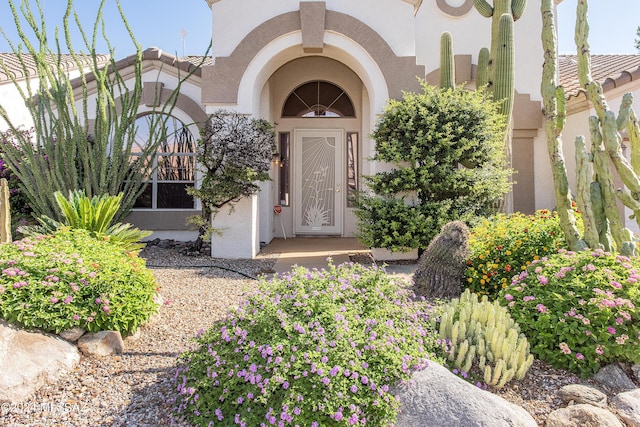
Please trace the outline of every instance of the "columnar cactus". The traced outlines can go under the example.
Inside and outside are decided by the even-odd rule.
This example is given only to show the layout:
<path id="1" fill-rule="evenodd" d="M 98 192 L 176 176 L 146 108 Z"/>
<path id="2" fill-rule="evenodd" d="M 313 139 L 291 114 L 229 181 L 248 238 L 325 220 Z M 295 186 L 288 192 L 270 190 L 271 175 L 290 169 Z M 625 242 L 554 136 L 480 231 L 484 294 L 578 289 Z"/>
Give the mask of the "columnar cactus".
<path id="1" fill-rule="evenodd" d="M 583 239 L 589 247 L 595 249 L 601 247 L 600 237 L 598 225 L 594 216 L 595 211 L 592 207 L 593 205 L 591 192 L 596 190 L 600 193 L 595 195 L 601 200 L 601 193 L 599 189 L 592 189 L 590 184 L 592 173 L 590 162 L 593 162 L 593 156 L 586 151 L 585 139 L 582 135 L 575 139 L 576 151 L 576 167 L 577 177 L 576 200 L 579 210 L 583 213 L 582 218 L 584 226 L 584 234 Z M 603 205 L 599 203 L 598 215 L 603 215 Z M 601 220 L 600 220 L 600 229 L 606 226 L 606 220 L 603 225 Z M 605 230 L 604 236 L 607 235 Z M 604 250 L 604 243 L 602 247 Z"/>
<path id="2" fill-rule="evenodd" d="M 637 255 L 636 243 L 630 230 L 624 228 L 616 202 L 616 189 L 611 168 L 609 162 L 613 163 L 620 177 L 630 193 L 621 197 L 622 202 L 635 211 L 637 206 L 632 200 L 640 201 L 640 180 L 635 170 L 623 155 L 621 148 L 621 137 L 619 131 L 628 127 L 631 122 L 630 118 L 634 116 L 631 106 L 632 102 L 631 93 L 625 96 L 617 118 L 608 106 L 601 85 L 592 79 L 590 67 L 590 51 L 588 41 L 589 28 L 587 18 L 588 0 L 578 0 L 575 38 L 578 54 L 578 73 L 580 81 L 597 114 L 589 118 L 589 123 L 595 175 L 602 192 L 605 214 L 618 250 L 625 255 Z M 640 132 L 637 128 L 637 121 L 630 131 L 635 139 Z M 633 160 L 637 162 L 637 157 Z"/>
<path id="3" fill-rule="evenodd" d="M 0 243 L 12 242 L 11 227 L 11 220 L 9 196 L 9 189 L 8 182 L 5 178 L 1 178 L 0 181 Z"/>
<path id="4" fill-rule="evenodd" d="M 455 88 L 455 64 L 452 43 L 452 37 L 451 33 L 444 31 L 441 36 L 440 51 L 440 88 L 444 89 L 451 88 Z"/>
<path id="5" fill-rule="evenodd" d="M 487 0 L 474 0 L 474 6 L 481 15 L 488 18 L 492 18 L 492 33 L 491 58 L 496 58 L 496 54 L 499 41 L 499 20 L 503 14 L 509 14 L 516 22 L 522 15 L 526 7 L 526 0 L 494 0 L 493 6 L 488 3 Z"/>
<path id="6" fill-rule="evenodd" d="M 489 302 L 485 295 L 479 302 L 477 294 L 473 294 L 467 289 L 459 299 L 455 299 L 448 303 L 441 317 L 439 332 L 440 339 L 448 344 L 450 352 L 448 358 L 454 367 L 470 373 L 475 368 L 488 384 L 499 389 L 512 379 L 521 380 L 535 359 L 529 352 L 529 345 L 525 336 L 521 333 L 518 325 L 510 316 L 506 307 L 500 306 L 498 301 Z"/>
<path id="7" fill-rule="evenodd" d="M 485 47 L 480 50 L 478 57 L 478 61 L 476 79 L 476 88 L 486 88 L 489 82 L 488 69 L 489 68 L 490 54 L 489 50 Z"/>
<path id="8" fill-rule="evenodd" d="M 514 95 L 515 92 L 514 41 L 513 19 L 511 15 L 505 13 L 499 19 L 498 42 L 495 55 L 493 87 L 493 96 L 495 100 L 501 101 L 500 112 L 506 116 L 509 122 L 513 109 Z"/>
<path id="9" fill-rule="evenodd" d="M 511 44 L 513 39 L 513 22 L 517 21 L 522 15 L 526 7 L 526 0 L 494 0 L 492 6 L 485 0 L 474 0 L 474 6 L 481 15 L 492 19 L 492 31 L 490 55 L 487 72 L 488 76 L 488 87 L 493 90 L 493 86 L 497 84 L 496 80 L 499 76 L 495 73 L 502 69 L 500 78 L 505 78 L 510 79 L 513 84 L 514 71 L 515 67 L 513 54 L 504 56 L 504 51 L 499 57 L 499 51 L 504 50 L 502 46 L 505 40 L 511 39 Z M 508 106 L 512 106 L 515 94 L 512 89 L 509 93 L 504 86 L 503 86 L 497 95 L 494 90 L 494 99 L 498 100 L 503 99 L 507 99 L 504 110 L 507 116 L 507 122 L 510 123 L 511 117 L 511 110 Z M 511 20 L 510 29 L 505 21 L 501 24 L 502 15 L 507 15 Z M 509 82 L 503 81 L 498 84 L 502 85 Z M 505 70 L 509 70 L 507 74 L 505 76 Z M 505 34 L 506 30 L 510 34 Z"/>
<path id="10" fill-rule="evenodd" d="M 557 44 L 554 11 L 554 0 L 542 0 L 541 8 L 543 25 L 542 36 L 542 41 L 544 49 L 544 58 L 541 91 L 543 99 L 545 122 L 545 131 L 547 139 L 547 147 L 550 159 L 555 191 L 556 207 L 560 221 L 568 246 L 573 250 L 578 250 L 587 245 L 580 241 L 580 234 L 573 211 L 571 197 L 563 152 L 561 135 L 565 124 L 566 116 L 564 89 L 556 85 L 557 65 Z"/>

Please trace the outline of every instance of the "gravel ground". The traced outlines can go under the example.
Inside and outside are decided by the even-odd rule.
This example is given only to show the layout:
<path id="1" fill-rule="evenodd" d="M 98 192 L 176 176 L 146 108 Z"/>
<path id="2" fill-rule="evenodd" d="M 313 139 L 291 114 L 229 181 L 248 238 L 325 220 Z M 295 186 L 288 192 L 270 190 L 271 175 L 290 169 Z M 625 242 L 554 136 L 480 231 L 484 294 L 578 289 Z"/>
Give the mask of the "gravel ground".
<path id="1" fill-rule="evenodd" d="M 75 370 L 56 384 L 44 387 L 26 402 L 0 414 L 0 425 L 49 427 L 54 426 L 171 426 L 171 406 L 168 402 L 173 395 L 172 379 L 176 355 L 193 345 L 190 340 L 200 329 L 207 329 L 213 322 L 222 318 L 230 307 L 236 305 L 243 293 L 255 287 L 258 282 L 230 270 L 235 270 L 254 277 L 271 271 L 278 255 L 252 260 L 221 260 L 203 256 L 195 257 L 182 256 L 175 250 L 151 246 L 142 253 L 158 280 L 165 302 L 151 323 L 142 327 L 140 338 L 126 338 L 124 353 L 115 357 L 93 358 L 83 357 Z M 506 399 L 525 408 L 542 425 L 551 411 L 562 406 L 555 393 L 562 385 L 581 382 L 580 378 L 537 361 L 523 382 L 506 387 L 498 393 Z M 212 264 L 222 268 L 211 268 Z"/>
<path id="2" fill-rule="evenodd" d="M 49 427 L 54 426 L 171 426 L 171 407 L 167 402 L 173 394 L 172 380 L 176 355 L 191 346 L 190 339 L 201 329 L 206 329 L 215 321 L 223 317 L 230 307 L 236 304 L 244 292 L 256 286 L 256 281 L 225 269 L 188 266 L 214 265 L 241 272 L 254 277 L 270 271 L 277 257 L 249 260 L 224 260 L 207 257 L 187 257 L 178 255 L 178 251 L 151 246 L 142 253 L 149 264 L 163 268 L 152 268 L 161 288 L 160 292 L 165 301 L 151 323 L 142 327 L 139 339 L 125 338 L 125 350 L 121 355 L 99 358 L 83 357 L 74 371 L 56 384 L 44 387 L 23 404 L 4 409 L 0 416 L 0 425 Z"/>

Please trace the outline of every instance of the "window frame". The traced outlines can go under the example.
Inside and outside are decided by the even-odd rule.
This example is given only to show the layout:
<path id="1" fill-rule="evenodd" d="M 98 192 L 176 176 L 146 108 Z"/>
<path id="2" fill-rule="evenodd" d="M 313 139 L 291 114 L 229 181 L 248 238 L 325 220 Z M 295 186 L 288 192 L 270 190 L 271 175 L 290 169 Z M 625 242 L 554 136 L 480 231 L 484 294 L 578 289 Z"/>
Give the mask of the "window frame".
<path id="1" fill-rule="evenodd" d="M 201 204 L 198 198 L 191 196 L 194 204 L 190 207 L 158 207 L 158 184 L 186 184 L 185 187 L 190 184 L 194 187 L 197 187 L 201 179 L 196 158 L 197 144 L 197 136 L 200 132 L 198 127 L 186 114 L 174 109 L 169 116 L 169 121 L 174 120 L 189 131 L 193 140 L 192 153 L 176 153 L 164 151 L 159 151 L 163 148 L 161 146 L 150 161 L 152 161 L 153 171 L 149 180 L 142 181 L 146 183 L 145 192 L 150 188 L 151 194 L 151 206 L 134 206 L 131 211 L 146 212 L 190 211 L 196 211 L 201 209 Z M 189 157 L 193 158 L 193 180 L 158 180 L 158 159 L 164 157 L 174 157 Z M 154 111 L 141 111 L 136 118 L 136 121 L 150 114 L 167 114 Z M 140 157 L 137 153 L 131 152 L 132 157 Z"/>

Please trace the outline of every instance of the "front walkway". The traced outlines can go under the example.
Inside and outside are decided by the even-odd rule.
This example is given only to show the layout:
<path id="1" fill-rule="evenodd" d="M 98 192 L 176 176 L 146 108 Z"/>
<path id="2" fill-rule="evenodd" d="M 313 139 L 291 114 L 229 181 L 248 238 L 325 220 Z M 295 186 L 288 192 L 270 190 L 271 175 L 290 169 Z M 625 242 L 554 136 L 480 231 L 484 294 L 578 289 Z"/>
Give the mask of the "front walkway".
<path id="1" fill-rule="evenodd" d="M 350 255 L 370 255 L 370 250 L 359 243 L 356 238 L 322 237 L 296 237 L 287 239 L 277 238 L 273 240 L 261 250 L 260 255 L 278 254 L 278 259 L 273 268 L 275 273 L 283 273 L 289 271 L 296 265 L 311 269 L 315 268 L 319 269 L 326 268 L 328 264 L 327 258 L 331 257 L 335 266 L 350 261 Z M 417 267 L 415 263 L 396 263 L 386 266 L 386 270 L 389 274 L 410 278 Z"/>

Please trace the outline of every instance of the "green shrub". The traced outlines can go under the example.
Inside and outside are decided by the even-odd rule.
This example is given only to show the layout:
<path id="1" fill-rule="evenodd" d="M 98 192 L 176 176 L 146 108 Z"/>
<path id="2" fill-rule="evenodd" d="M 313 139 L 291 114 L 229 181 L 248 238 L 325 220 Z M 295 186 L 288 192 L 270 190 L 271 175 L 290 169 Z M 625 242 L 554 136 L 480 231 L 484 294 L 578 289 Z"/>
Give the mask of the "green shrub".
<path id="1" fill-rule="evenodd" d="M 360 220 L 359 238 L 365 245 L 393 249 L 404 246 L 424 249 L 445 223 L 455 220 L 471 222 L 477 217 L 495 213 L 500 200 L 510 189 L 509 177 L 512 173 L 505 161 L 503 142 L 505 124 L 504 117 L 498 113 L 498 104 L 488 99 L 486 93 L 457 89 L 442 90 L 425 84 L 422 93 L 405 93 L 402 100 L 391 100 L 371 135 L 376 143 L 373 160 L 391 166 L 391 170 L 364 177 L 370 192 L 361 194 L 355 199 L 356 214 Z M 401 206 L 408 197 L 414 198 L 411 208 Z"/>
<path id="2" fill-rule="evenodd" d="M 134 331 L 158 309 L 153 300 L 156 290 L 156 282 L 151 272 L 145 268 L 143 260 L 104 240 L 95 239 L 85 230 L 73 230 L 61 229 L 52 236 L 38 236 L 0 245 L 0 316 L 9 322 L 28 328 L 36 328 L 49 332 L 57 333 L 77 326 L 92 332 L 103 330 L 116 330 L 126 335 Z"/>
<path id="3" fill-rule="evenodd" d="M 83 191 L 75 190 L 69 192 L 68 198 L 64 197 L 61 192 L 55 192 L 54 197 L 64 219 L 63 224 L 45 215 L 38 217 L 39 225 L 19 227 L 19 232 L 32 237 L 43 234 L 53 234 L 56 230 L 66 227 L 72 229 L 79 229 L 88 230 L 93 237 L 106 240 L 120 246 L 127 251 L 138 253 L 146 244 L 140 243 L 141 239 L 150 235 L 152 231 L 144 231 L 134 227 L 129 223 L 124 224 L 120 223 L 112 224 L 114 217 L 119 209 L 123 194 L 121 193 L 116 196 L 106 194 L 99 196 L 87 197 Z"/>
<path id="4" fill-rule="evenodd" d="M 435 338 L 429 327 L 428 315 L 418 303 L 411 302 L 407 288 L 399 285 L 380 269 L 345 264 L 337 267 L 330 265 L 328 270 L 314 271 L 298 268 L 292 272 L 262 283 L 231 315 L 197 338 L 198 348 L 182 355 L 176 377 L 178 392 L 176 412 L 195 425 L 218 424 L 256 426 L 281 422 L 291 425 L 319 426 L 360 425 L 387 425 L 396 419 L 398 403 L 388 389 L 397 382 L 409 379 L 413 368 L 424 366 L 430 351 L 436 349 Z"/>
<path id="5" fill-rule="evenodd" d="M 557 214 L 546 210 L 540 210 L 532 215 L 525 215 L 521 213 L 509 214 L 497 214 L 491 218 L 482 220 L 472 228 L 469 240 L 470 256 L 466 273 L 466 281 L 465 286 L 472 292 L 482 295 L 488 295 L 492 299 L 511 282 L 511 278 L 525 269 L 533 261 L 541 257 L 556 253 L 558 249 L 567 247 Z"/>
<path id="6" fill-rule="evenodd" d="M 513 317 L 518 323 L 532 345 L 531 351 L 539 358 L 548 362 L 554 366 L 587 376 L 597 371 L 601 365 L 616 362 L 640 362 L 640 311 L 638 307 L 640 303 L 640 260 L 610 254 L 599 250 L 576 253 L 562 250 L 558 254 L 535 261 L 513 281 L 500 295 L 501 304 L 508 305 Z"/>
<path id="7" fill-rule="evenodd" d="M 490 303 L 485 295 L 480 301 L 477 294 L 473 294 L 467 289 L 459 299 L 454 299 L 446 304 L 440 318 L 439 337 L 447 356 L 449 366 L 461 372 L 467 379 L 482 378 L 485 383 L 499 389 L 512 379 L 522 380 L 535 359 L 529 352 L 529 344 L 526 337 L 521 333 L 518 325 L 510 316 L 508 310 L 496 301 Z"/>

